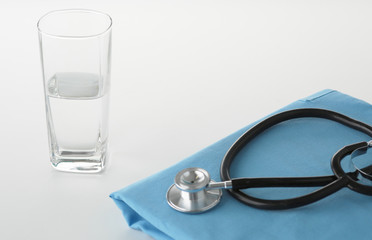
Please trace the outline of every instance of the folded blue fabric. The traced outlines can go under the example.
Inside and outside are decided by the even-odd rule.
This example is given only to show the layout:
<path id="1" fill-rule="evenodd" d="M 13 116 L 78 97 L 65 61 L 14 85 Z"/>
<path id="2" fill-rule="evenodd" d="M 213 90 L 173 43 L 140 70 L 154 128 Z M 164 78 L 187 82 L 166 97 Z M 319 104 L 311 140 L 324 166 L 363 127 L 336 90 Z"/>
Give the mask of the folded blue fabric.
<path id="1" fill-rule="evenodd" d="M 167 169 L 110 195 L 121 210 L 129 226 L 142 231 L 157 239 L 214 239 L 287 239 L 371 239 L 370 227 L 372 222 L 372 197 L 362 195 L 345 188 L 328 197 L 308 206 L 286 210 L 260 210 L 242 204 L 225 192 L 218 206 L 209 211 L 201 214 L 186 214 L 178 212 L 169 207 L 165 198 L 167 190 L 174 180 L 175 175 L 181 170 L 188 167 L 200 167 L 206 169 L 214 180 L 219 181 L 219 167 L 225 153 L 238 137 L 255 124 L 255 122 Z M 333 121 L 315 118 L 305 118 L 286 121 L 269 129 L 256 138 L 238 154 L 231 167 L 231 177 L 275 177 L 331 175 L 330 160 L 334 153 L 343 146 L 360 141 L 369 141 L 370 137 Z M 333 90 L 324 90 L 309 97 L 297 101 L 277 112 L 299 108 L 320 108 L 332 110 L 372 125 L 372 108 L 370 104 Z M 245 190 L 251 194 L 260 198 L 275 199 L 292 197 L 307 193 L 317 188 L 263 188 Z"/>

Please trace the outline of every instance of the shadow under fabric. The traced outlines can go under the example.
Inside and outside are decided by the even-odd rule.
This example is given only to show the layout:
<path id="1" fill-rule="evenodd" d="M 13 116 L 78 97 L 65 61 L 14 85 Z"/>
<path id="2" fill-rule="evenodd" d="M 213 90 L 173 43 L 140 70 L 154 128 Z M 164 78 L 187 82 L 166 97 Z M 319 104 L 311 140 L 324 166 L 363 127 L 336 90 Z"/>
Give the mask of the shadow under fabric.
<path id="1" fill-rule="evenodd" d="M 224 191 L 221 201 L 215 208 L 200 214 L 187 214 L 178 212 L 168 206 L 165 195 L 175 176 L 180 170 L 190 167 L 198 167 L 206 169 L 214 181 L 220 181 L 219 170 L 221 161 L 229 148 L 238 138 L 258 121 L 232 134 L 171 167 L 116 192 L 110 195 L 122 212 L 129 226 L 142 231 L 156 239 L 176 239 L 184 240 L 195 239 L 212 240 L 223 239 L 371 239 L 370 227 L 372 222 L 372 198 L 344 188 L 332 195 L 312 204 L 298 208 L 286 210 L 260 210 L 245 205 L 239 202 Z M 331 175 L 330 158 L 343 146 L 358 142 L 371 140 L 369 136 L 330 120 L 315 118 L 301 118 L 287 121 L 268 129 L 247 145 L 236 157 L 231 167 L 231 177 L 293 177 Z M 368 124 L 372 126 L 372 105 L 334 90 L 324 90 L 309 97 L 297 101 L 272 114 L 298 108 L 321 108 L 335 111 Z M 295 197 L 316 190 L 316 188 L 264 188 L 243 190 L 258 198 L 275 199 Z"/>

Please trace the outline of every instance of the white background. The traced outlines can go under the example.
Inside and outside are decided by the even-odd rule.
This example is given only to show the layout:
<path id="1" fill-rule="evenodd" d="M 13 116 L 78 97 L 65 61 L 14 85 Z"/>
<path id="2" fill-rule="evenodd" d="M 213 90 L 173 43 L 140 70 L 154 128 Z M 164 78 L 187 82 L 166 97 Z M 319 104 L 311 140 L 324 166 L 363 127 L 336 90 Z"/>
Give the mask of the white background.
<path id="1" fill-rule="evenodd" d="M 173 1 L 117 0 L 9 1 L 1 0 L 0 5 L 0 61 L 1 71 L 0 106 L 1 112 L 0 131 L 0 239 L 151 239 L 144 234 L 128 228 L 118 209 L 108 195 L 112 192 L 166 168 L 223 137 L 285 105 L 323 89 L 332 88 L 372 103 L 372 2 L 356 0 L 344 1 L 269 1 L 265 0 L 249 1 L 219 0 L 209 1 L 197 0 Z M 36 23 L 39 17 L 51 10 L 66 8 L 87 8 L 108 12 L 113 19 L 112 89 L 110 115 L 111 158 L 106 171 L 102 174 L 91 175 L 69 174 L 55 171 L 49 164 L 41 69 Z"/>

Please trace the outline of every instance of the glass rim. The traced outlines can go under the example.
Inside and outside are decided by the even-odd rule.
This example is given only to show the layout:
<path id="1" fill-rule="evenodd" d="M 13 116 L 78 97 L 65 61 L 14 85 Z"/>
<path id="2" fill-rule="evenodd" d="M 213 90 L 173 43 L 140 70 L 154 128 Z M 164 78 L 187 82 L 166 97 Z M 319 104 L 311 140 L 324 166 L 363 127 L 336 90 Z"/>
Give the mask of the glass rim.
<path id="1" fill-rule="evenodd" d="M 111 30 L 111 29 L 113 22 L 111 17 L 109 14 L 99 11 L 88 9 L 81 9 L 78 8 L 74 9 L 67 9 L 53 10 L 48 12 L 42 16 L 40 18 L 37 23 L 38 32 L 45 35 L 53 37 L 62 38 L 87 38 L 96 37 L 102 35 Z M 82 36 L 61 35 L 48 33 L 47 31 L 43 31 L 41 26 L 40 25 L 41 21 L 46 17 L 53 14 L 58 13 L 64 13 L 71 12 L 79 12 L 92 13 L 102 15 L 108 17 L 109 21 L 108 27 L 103 31 L 100 32 L 96 34 Z"/>

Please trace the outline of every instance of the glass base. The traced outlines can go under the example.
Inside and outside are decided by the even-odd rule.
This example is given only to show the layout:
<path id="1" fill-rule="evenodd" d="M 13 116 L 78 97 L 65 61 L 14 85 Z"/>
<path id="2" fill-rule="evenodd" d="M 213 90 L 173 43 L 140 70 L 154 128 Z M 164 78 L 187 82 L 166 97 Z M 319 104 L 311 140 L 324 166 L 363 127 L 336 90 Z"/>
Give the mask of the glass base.
<path id="1" fill-rule="evenodd" d="M 56 155 L 52 156 L 51 161 L 53 167 L 57 170 L 66 172 L 85 173 L 96 173 L 100 172 L 104 169 L 106 160 L 106 154 L 96 155 L 90 155 L 84 156 L 84 154 L 80 154 L 63 152 L 61 155 Z"/>

